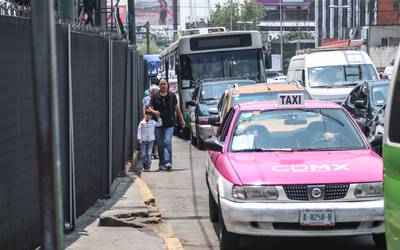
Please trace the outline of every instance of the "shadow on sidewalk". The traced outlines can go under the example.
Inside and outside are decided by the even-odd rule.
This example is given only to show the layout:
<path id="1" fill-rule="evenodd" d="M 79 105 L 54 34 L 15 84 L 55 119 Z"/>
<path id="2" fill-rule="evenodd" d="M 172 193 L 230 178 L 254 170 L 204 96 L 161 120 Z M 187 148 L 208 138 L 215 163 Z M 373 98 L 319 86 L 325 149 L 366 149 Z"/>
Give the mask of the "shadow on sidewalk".
<path id="1" fill-rule="evenodd" d="M 112 184 L 110 198 L 106 199 L 100 199 L 92 206 L 82 215 L 77 219 L 75 228 L 70 232 L 65 234 L 64 241 L 64 247 L 67 248 L 83 236 L 87 236 L 90 234 L 84 229 L 94 223 L 95 223 L 104 212 L 111 209 L 117 202 L 121 200 L 126 193 L 129 188 L 133 185 L 135 179 L 132 175 L 128 175 L 123 177 L 117 177 Z M 135 209 L 135 206 L 132 206 L 132 209 Z M 140 205 L 136 207 L 141 208 Z M 145 207 L 144 203 L 142 207 Z"/>

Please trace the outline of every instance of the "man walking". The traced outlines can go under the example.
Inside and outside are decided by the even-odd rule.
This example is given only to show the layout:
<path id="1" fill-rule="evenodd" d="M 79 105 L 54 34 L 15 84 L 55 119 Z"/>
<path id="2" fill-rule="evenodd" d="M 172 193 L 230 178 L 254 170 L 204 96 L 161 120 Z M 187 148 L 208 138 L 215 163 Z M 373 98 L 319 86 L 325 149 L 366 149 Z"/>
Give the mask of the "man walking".
<path id="1" fill-rule="evenodd" d="M 185 124 L 184 123 L 182 114 L 175 94 L 169 91 L 168 83 L 165 79 L 161 79 L 159 83 L 160 92 L 151 97 L 150 106 L 155 116 L 159 116 L 163 120 L 162 126 L 156 128 L 156 137 L 158 141 L 159 165 L 159 170 L 170 170 L 172 162 L 172 138 L 176 121 L 176 115 L 178 116 L 180 128 L 184 128 Z"/>

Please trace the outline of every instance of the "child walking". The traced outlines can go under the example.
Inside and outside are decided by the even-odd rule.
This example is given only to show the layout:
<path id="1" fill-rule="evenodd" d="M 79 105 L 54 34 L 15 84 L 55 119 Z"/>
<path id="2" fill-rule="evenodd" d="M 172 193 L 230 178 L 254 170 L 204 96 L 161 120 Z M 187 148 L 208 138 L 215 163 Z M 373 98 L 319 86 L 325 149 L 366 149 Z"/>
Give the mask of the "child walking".
<path id="1" fill-rule="evenodd" d="M 143 171 L 147 172 L 150 170 L 152 153 L 153 144 L 155 140 L 155 128 L 162 126 L 162 120 L 158 117 L 157 121 L 153 119 L 153 113 L 151 109 L 145 109 L 145 118 L 139 123 L 137 137 L 141 146 L 141 153 L 143 164 Z"/>

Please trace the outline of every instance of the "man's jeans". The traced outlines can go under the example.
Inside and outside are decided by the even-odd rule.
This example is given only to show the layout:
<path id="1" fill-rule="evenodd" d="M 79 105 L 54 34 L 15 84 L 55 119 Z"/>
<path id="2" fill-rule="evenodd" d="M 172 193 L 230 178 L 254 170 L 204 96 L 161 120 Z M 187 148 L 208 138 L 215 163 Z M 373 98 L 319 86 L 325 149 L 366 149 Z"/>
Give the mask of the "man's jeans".
<path id="1" fill-rule="evenodd" d="M 155 131 L 158 142 L 159 165 L 160 166 L 164 166 L 167 164 L 172 164 L 172 138 L 174 130 L 174 127 L 162 128 L 164 127 L 157 127 Z"/>
<path id="2" fill-rule="evenodd" d="M 143 141 L 141 145 L 141 154 L 143 163 L 143 167 L 146 169 L 149 169 L 151 165 L 152 150 L 154 141 Z"/>

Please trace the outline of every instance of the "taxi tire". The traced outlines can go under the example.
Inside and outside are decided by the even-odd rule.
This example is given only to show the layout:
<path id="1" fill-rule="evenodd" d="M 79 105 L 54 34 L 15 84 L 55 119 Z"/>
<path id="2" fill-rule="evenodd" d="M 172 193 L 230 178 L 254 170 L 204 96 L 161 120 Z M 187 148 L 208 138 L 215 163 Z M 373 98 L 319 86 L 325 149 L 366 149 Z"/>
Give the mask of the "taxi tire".
<path id="1" fill-rule="evenodd" d="M 224 222 L 221 210 L 219 208 L 219 234 L 220 250 L 239 250 L 240 236 L 237 234 L 230 232 L 227 231 Z"/>
<path id="2" fill-rule="evenodd" d="M 219 221 L 219 210 L 218 205 L 214 199 L 214 198 L 210 190 L 209 191 L 209 213 L 210 221 L 215 223 Z"/>
<path id="3" fill-rule="evenodd" d="M 373 234 L 372 237 L 376 247 L 380 249 L 386 249 L 386 240 L 384 232 L 383 234 Z"/>

